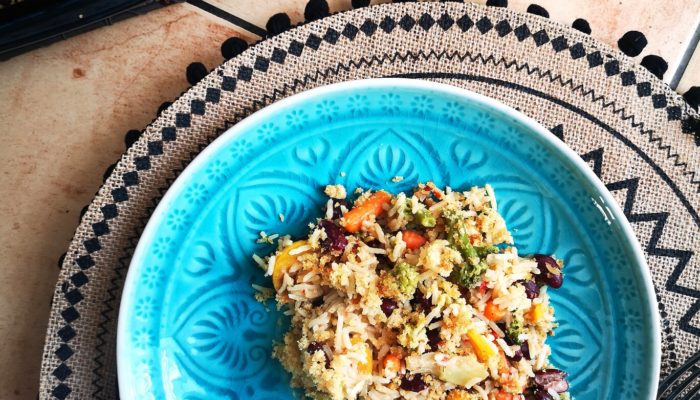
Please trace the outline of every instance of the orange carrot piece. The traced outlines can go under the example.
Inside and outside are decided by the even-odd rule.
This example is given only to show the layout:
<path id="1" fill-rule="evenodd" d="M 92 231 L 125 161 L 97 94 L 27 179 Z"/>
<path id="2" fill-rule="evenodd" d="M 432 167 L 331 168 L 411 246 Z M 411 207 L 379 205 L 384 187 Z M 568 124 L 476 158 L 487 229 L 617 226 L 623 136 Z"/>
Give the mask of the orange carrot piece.
<path id="1" fill-rule="evenodd" d="M 411 230 L 403 230 L 402 233 L 402 238 L 405 243 L 408 249 L 413 250 L 419 248 L 426 242 L 426 238 L 419 233 L 415 231 Z"/>
<path id="2" fill-rule="evenodd" d="M 401 359 L 396 355 L 390 353 L 386 355 L 382 361 L 382 365 L 383 369 L 388 369 L 397 372 L 401 369 Z"/>
<path id="3" fill-rule="evenodd" d="M 513 400 L 513 398 L 514 398 L 512 394 L 504 391 L 503 390 L 499 390 L 496 394 L 495 396 L 495 400 Z"/>
<path id="4" fill-rule="evenodd" d="M 509 374 L 510 370 L 510 364 L 503 350 L 499 348 L 499 357 L 500 355 L 498 366 L 498 370 L 499 374 Z"/>
<path id="5" fill-rule="evenodd" d="M 506 314 L 507 310 L 502 309 L 502 308 L 495 304 L 491 301 L 487 301 L 484 311 L 484 316 L 492 321 L 498 321 L 504 318 Z"/>
<path id="6" fill-rule="evenodd" d="M 362 225 L 363 221 L 372 215 L 377 216 L 381 215 L 384 211 L 384 205 L 389 204 L 391 200 L 391 196 L 389 193 L 382 191 L 377 191 L 369 197 L 361 204 L 354 207 L 344 215 L 344 227 L 348 232 L 353 233 L 357 232 Z"/>

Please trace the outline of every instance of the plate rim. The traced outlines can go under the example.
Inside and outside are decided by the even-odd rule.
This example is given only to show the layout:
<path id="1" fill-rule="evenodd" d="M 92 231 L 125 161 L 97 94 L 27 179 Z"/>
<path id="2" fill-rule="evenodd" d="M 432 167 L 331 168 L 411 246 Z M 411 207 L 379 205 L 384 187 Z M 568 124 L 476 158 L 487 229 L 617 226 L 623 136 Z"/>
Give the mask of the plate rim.
<path id="1" fill-rule="evenodd" d="M 196 156 L 180 174 L 166 192 L 151 215 L 143 231 L 130 261 L 121 296 L 117 324 L 116 346 L 117 380 L 120 395 L 125 396 L 131 392 L 123 378 L 128 367 L 125 360 L 128 350 L 126 325 L 137 279 L 136 266 L 138 260 L 142 258 L 147 249 L 144 239 L 154 236 L 157 231 L 156 216 L 164 213 L 171 198 L 180 191 L 190 175 L 215 152 L 227 142 L 251 128 L 268 116 L 297 103 L 302 103 L 312 98 L 348 90 L 392 88 L 422 90 L 457 96 L 481 104 L 517 121 L 553 148 L 576 168 L 598 193 L 616 222 L 619 226 L 640 271 L 646 294 L 646 306 L 651 310 L 652 334 L 653 338 L 651 376 L 652 389 L 647 398 L 654 399 L 658 388 L 661 359 L 660 317 L 652 277 L 641 246 L 628 220 L 617 202 L 601 180 L 580 157 L 577 153 L 538 122 L 530 117 L 496 99 L 466 89 L 443 83 L 418 79 L 400 78 L 371 78 L 345 81 L 313 88 L 290 96 L 260 109 L 237 123 L 225 131 Z"/>

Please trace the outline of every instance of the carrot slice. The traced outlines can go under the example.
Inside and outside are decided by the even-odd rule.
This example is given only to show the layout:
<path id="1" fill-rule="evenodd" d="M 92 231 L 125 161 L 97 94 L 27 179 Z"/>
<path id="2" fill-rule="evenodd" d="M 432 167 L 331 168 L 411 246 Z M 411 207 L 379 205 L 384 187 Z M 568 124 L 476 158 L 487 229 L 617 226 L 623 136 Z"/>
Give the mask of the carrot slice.
<path id="1" fill-rule="evenodd" d="M 388 369 L 397 372 L 401 369 L 401 359 L 396 355 L 390 353 L 386 355 L 382 361 L 382 365 L 383 369 Z"/>
<path id="2" fill-rule="evenodd" d="M 507 310 L 502 309 L 502 308 L 495 304 L 491 301 L 488 301 L 485 306 L 484 315 L 485 317 L 492 321 L 498 321 L 504 318 L 506 314 Z"/>
<path id="3" fill-rule="evenodd" d="M 407 248 L 412 250 L 419 248 L 426 242 L 426 238 L 419 233 L 415 231 L 411 230 L 403 230 L 402 233 L 402 238 L 405 243 Z"/>
<path id="4" fill-rule="evenodd" d="M 512 394 L 504 391 L 503 390 L 499 390 L 496 394 L 495 396 L 495 400 L 513 400 L 513 398 L 514 398 Z"/>
<path id="5" fill-rule="evenodd" d="M 510 364 L 503 350 L 499 348 L 498 350 L 499 352 L 499 357 L 498 370 L 499 374 L 508 374 L 510 371 Z"/>
<path id="6" fill-rule="evenodd" d="M 378 216 L 384 212 L 384 205 L 389 204 L 391 200 L 391 196 L 389 193 L 382 191 L 377 191 L 369 197 L 362 203 L 356 206 L 346 213 L 343 218 L 344 220 L 343 226 L 348 232 L 353 233 L 357 232 L 361 228 L 363 221 L 370 217 L 371 215 Z"/>

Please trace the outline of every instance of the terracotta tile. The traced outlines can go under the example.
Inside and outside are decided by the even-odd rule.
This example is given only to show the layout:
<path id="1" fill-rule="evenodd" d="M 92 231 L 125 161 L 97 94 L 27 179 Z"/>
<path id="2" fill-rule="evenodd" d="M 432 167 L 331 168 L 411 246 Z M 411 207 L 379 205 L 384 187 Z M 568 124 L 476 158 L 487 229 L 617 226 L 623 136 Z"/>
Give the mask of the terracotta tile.
<path id="1" fill-rule="evenodd" d="M 70 39 L 20 56 L 0 64 L 0 122 L 3 138 L 0 155 L 0 235 L 3 239 L 0 255 L 4 265 L 0 269 L 0 336 L 4 340 L 0 356 L 0 399 L 33 399 L 37 392 L 39 366 L 52 293 L 58 272 L 57 259 L 64 252 L 77 225 L 81 208 L 89 202 L 101 183 L 102 172 L 122 154 L 124 135 L 128 129 L 140 129 L 153 119 L 160 102 L 172 99 L 189 86 L 184 74 L 189 62 L 200 60 L 210 69 L 223 62 L 219 47 L 221 42 L 230 36 L 241 35 L 249 41 L 251 36 L 187 4 L 169 7 Z"/>

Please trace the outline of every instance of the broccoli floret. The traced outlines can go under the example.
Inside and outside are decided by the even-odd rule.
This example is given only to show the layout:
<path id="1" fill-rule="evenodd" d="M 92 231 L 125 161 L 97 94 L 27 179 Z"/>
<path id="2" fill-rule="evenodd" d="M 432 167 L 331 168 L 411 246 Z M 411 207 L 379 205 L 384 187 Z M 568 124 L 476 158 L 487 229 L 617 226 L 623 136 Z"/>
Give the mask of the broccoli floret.
<path id="1" fill-rule="evenodd" d="M 470 287 L 477 283 L 482 273 L 486 271 L 488 267 L 484 260 L 487 254 L 498 252 L 498 248 L 494 246 L 476 247 L 472 246 L 467 231 L 464 219 L 458 212 L 448 211 L 442 214 L 447 222 L 447 234 L 450 245 L 459 251 L 466 263 L 454 268 L 451 277 L 452 281 L 465 287 Z"/>
<path id="2" fill-rule="evenodd" d="M 405 262 L 401 262 L 396 264 L 393 270 L 393 273 L 397 280 L 399 286 L 399 290 L 406 295 L 410 295 L 414 293 L 417 287 L 419 275 L 415 267 Z"/>
<path id="3" fill-rule="evenodd" d="M 524 328 L 523 323 L 520 319 L 516 318 L 511 321 L 511 322 L 507 327 L 505 333 L 507 338 L 511 343 L 520 345 L 521 343 L 519 336 L 523 331 Z"/>
<path id="4" fill-rule="evenodd" d="M 423 209 L 416 212 L 415 217 L 415 222 L 424 227 L 429 228 L 435 227 L 436 223 L 436 219 L 434 215 L 427 209 Z"/>
<path id="5" fill-rule="evenodd" d="M 475 248 L 471 244 L 463 217 L 459 213 L 452 211 L 447 211 L 443 213 L 443 215 L 447 222 L 447 237 L 450 244 L 461 253 L 464 259 L 467 260 L 478 256 Z"/>
<path id="6" fill-rule="evenodd" d="M 480 262 L 474 265 L 467 263 L 454 267 L 450 276 L 450 280 L 455 283 L 464 287 L 469 288 L 475 285 L 479 280 L 481 276 L 488 268 L 487 264 L 481 260 Z"/>

